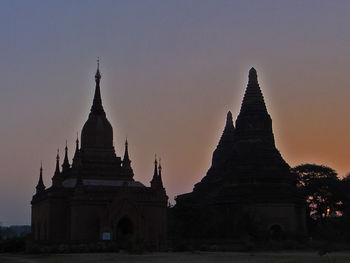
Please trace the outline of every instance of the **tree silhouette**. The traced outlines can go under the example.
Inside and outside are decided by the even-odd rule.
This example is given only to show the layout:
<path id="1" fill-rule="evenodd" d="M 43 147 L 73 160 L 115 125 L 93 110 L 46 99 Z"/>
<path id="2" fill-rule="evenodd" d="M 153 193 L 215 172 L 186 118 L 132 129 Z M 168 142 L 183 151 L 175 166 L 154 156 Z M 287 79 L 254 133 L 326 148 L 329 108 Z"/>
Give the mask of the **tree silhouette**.
<path id="1" fill-rule="evenodd" d="M 342 205 L 342 195 L 340 189 L 340 181 L 334 169 L 323 165 L 309 164 L 302 164 L 291 169 L 292 174 L 295 176 L 297 187 L 305 197 L 309 208 L 310 216 L 314 219 L 321 219 L 327 216 L 336 215 L 341 213 Z"/>

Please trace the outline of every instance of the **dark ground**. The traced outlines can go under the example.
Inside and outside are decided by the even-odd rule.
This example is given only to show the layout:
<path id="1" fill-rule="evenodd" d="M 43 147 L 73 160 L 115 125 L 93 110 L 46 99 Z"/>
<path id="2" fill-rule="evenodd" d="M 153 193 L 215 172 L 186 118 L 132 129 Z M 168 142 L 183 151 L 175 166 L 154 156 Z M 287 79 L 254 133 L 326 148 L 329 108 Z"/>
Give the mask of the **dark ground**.
<path id="1" fill-rule="evenodd" d="M 205 263 L 220 262 L 224 263 L 228 262 L 247 263 L 313 263 L 350 263 L 350 252 L 336 252 L 321 256 L 316 252 L 253 252 L 249 253 L 229 252 L 196 252 L 192 253 L 188 252 L 178 253 L 153 253 L 138 255 L 134 255 L 111 253 L 81 254 L 61 254 L 39 255 L 17 254 L 0 254 L 0 263 L 51 263 L 72 262 L 76 263 L 85 262 L 99 262 L 138 263 L 148 262 L 185 263 Z"/>

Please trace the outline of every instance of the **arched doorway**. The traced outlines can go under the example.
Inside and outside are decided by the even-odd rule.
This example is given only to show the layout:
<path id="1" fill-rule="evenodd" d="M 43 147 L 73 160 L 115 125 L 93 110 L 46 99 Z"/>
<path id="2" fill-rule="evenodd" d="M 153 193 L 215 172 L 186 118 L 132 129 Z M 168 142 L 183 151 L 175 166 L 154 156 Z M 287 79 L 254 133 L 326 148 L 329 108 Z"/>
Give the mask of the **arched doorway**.
<path id="1" fill-rule="evenodd" d="M 132 221 L 129 217 L 122 217 L 118 222 L 116 226 L 115 232 L 115 236 L 118 246 L 119 244 L 120 249 L 130 249 L 130 246 L 131 248 L 133 242 L 132 238 L 134 233 L 134 225 Z"/>
<path id="2" fill-rule="evenodd" d="M 117 225 L 117 237 L 123 237 L 130 236 L 132 235 L 134 231 L 133 227 L 133 223 L 128 217 L 124 217 L 120 219 Z"/>
<path id="3" fill-rule="evenodd" d="M 270 237 L 273 240 L 281 240 L 283 237 L 283 232 L 281 226 L 277 224 L 271 226 L 269 231 Z"/>

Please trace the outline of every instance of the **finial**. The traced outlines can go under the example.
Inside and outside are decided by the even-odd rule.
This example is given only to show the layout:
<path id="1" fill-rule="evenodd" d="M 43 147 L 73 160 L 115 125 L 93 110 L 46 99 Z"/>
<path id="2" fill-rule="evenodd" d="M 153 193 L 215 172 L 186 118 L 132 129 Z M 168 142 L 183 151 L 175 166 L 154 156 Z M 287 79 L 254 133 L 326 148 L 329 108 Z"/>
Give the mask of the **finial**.
<path id="1" fill-rule="evenodd" d="M 59 162 L 59 158 L 60 160 L 59 153 L 59 149 L 57 149 L 56 164 L 55 175 L 54 176 L 58 175 L 59 173 L 60 175 Z"/>
<path id="2" fill-rule="evenodd" d="M 100 60 L 98 56 L 97 61 L 97 70 L 95 76 L 95 80 L 99 82 L 99 81 L 101 78 L 100 69 L 99 71 Z"/>
<path id="3" fill-rule="evenodd" d="M 249 75 L 248 79 L 249 77 L 249 82 L 257 82 L 257 72 L 253 66 L 249 71 Z"/>
<path id="4" fill-rule="evenodd" d="M 158 168 L 157 155 L 155 154 L 154 169 L 154 173 L 153 177 L 156 178 L 154 177 L 158 176 Z"/>
<path id="5" fill-rule="evenodd" d="M 162 172 L 161 159 L 160 157 L 159 160 L 158 170 L 158 174 L 161 178 Z"/>
<path id="6" fill-rule="evenodd" d="M 125 140 L 125 145 L 128 146 L 128 143 L 127 136 Z"/>
<path id="7" fill-rule="evenodd" d="M 45 186 L 43 182 L 42 173 L 43 169 L 42 168 L 42 160 L 40 163 L 40 171 L 38 183 L 36 187 L 36 192 L 37 194 L 45 190 Z"/>

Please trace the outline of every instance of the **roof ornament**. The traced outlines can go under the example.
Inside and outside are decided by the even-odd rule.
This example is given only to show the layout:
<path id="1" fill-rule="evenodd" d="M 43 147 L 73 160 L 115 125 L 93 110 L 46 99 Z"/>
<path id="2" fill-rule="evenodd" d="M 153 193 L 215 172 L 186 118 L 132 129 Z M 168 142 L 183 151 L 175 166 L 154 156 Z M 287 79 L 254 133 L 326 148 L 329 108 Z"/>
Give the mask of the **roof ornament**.
<path id="1" fill-rule="evenodd" d="M 157 156 L 155 153 L 155 157 L 154 166 L 155 164 L 154 169 L 154 177 L 158 176 L 158 167 Z"/>
<path id="2" fill-rule="evenodd" d="M 101 78 L 100 69 L 99 71 L 100 60 L 98 56 L 97 59 L 97 70 L 95 75 L 95 79 L 98 83 L 99 82 Z"/>

